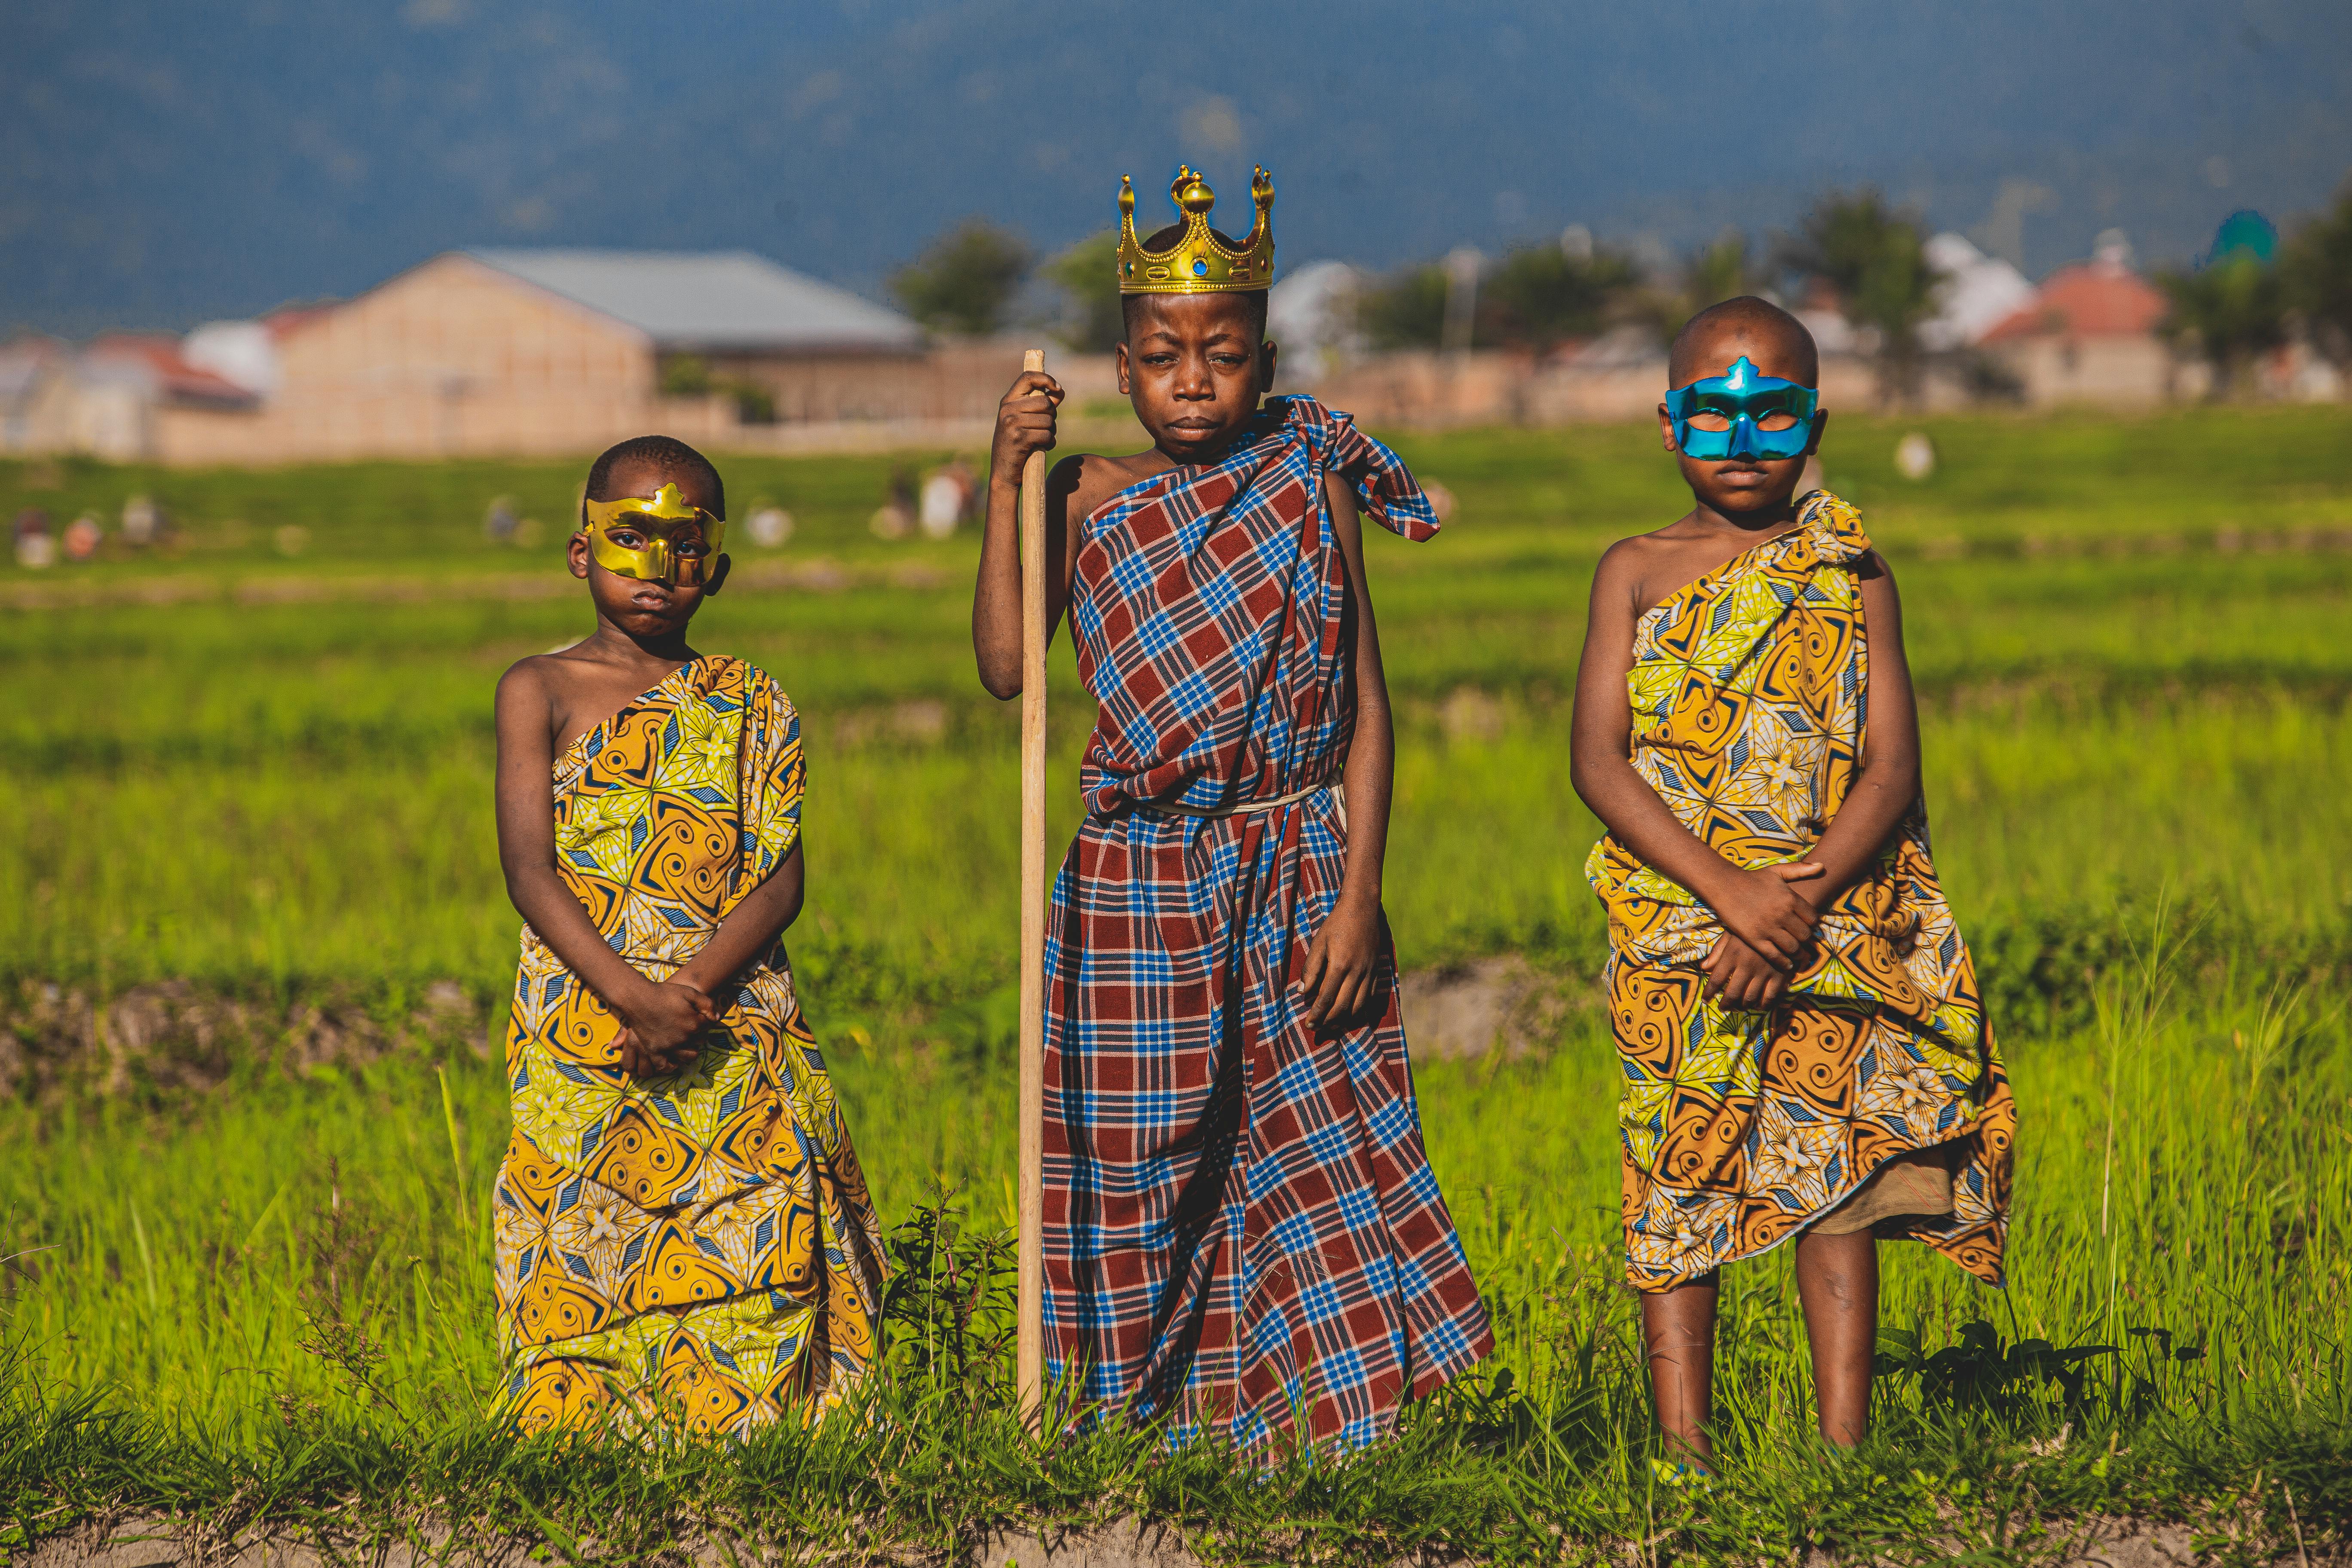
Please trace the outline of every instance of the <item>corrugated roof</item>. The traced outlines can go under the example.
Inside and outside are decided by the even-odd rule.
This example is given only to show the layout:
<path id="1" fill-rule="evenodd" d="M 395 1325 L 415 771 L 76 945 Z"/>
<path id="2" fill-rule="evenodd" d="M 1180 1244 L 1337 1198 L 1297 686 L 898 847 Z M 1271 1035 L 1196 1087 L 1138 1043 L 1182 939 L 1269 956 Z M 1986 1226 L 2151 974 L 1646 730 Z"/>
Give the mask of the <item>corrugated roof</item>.
<path id="1" fill-rule="evenodd" d="M 484 264 L 644 331 L 661 347 L 685 350 L 910 351 L 922 345 L 922 329 L 909 319 L 845 290 L 801 275 L 750 252 L 683 253 L 574 249 L 483 249 L 465 253 Z"/>

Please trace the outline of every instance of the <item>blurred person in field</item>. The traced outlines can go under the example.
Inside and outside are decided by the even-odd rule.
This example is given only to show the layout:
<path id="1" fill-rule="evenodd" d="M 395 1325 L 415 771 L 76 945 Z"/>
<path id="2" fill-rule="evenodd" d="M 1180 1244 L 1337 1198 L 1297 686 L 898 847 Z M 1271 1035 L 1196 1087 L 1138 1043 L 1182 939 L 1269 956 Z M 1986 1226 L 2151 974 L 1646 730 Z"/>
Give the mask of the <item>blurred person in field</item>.
<path id="1" fill-rule="evenodd" d="M 906 539 L 917 525 L 917 485 L 913 469 L 903 464 L 892 468 L 884 502 L 869 518 L 869 528 L 874 536 L 887 542 L 897 542 Z"/>
<path id="2" fill-rule="evenodd" d="M 926 537 L 938 541 L 950 537 L 970 515 L 978 482 L 969 464 L 958 457 L 929 475 L 924 480 L 920 494 L 919 527 Z"/>
<path id="3" fill-rule="evenodd" d="M 29 507 L 21 510 L 15 517 L 12 530 L 15 556 L 20 567 L 34 570 L 45 569 L 54 565 L 57 556 L 57 542 L 50 531 L 48 514 L 41 509 Z"/>
<path id="4" fill-rule="evenodd" d="M 1678 521 L 1612 545 L 1596 569 L 1571 738 L 1574 786 L 1608 829 L 1585 868 L 1609 914 L 1608 997 L 1626 1083 L 1620 1112 L 1628 1279 L 1638 1290 L 1669 1479 L 1706 1468 L 1718 1268 L 1792 1240 L 1825 1438 L 1850 1446 L 1865 1435 L 1875 1332 L 1878 1237 L 1916 1237 L 1988 1284 L 2002 1285 L 2015 1111 L 1969 960 L 1929 858 L 1916 716 L 1895 581 L 1850 505 L 1825 490 L 1795 493 L 1822 432 L 1816 348 L 1805 327 L 1776 305 L 1748 296 L 1700 311 L 1674 342 L 1659 429 L 1696 500 Z"/>
<path id="5" fill-rule="evenodd" d="M 1492 1348 L 1486 1311 L 1423 1146 L 1381 893 L 1394 753 L 1391 715 L 1362 558 L 1362 515 L 1409 540 L 1437 531 L 1428 500 L 1397 456 L 1308 396 L 1269 398 L 1276 353 L 1265 333 L 1273 259 L 1271 179 L 1258 171 L 1255 229 L 1239 244 L 1208 226 L 1213 193 L 1186 169 L 1171 192 L 1187 220 L 1138 243 L 1127 188 L 1118 266 L 1126 322 L 1116 373 L 1153 446 L 1133 456 L 1066 458 L 1046 480 L 1048 632 L 1067 612 L 1081 678 L 1100 706 L 1079 780 L 1087 812 L 1055 885 L 1046 958 L 1045 1239 L 1046 1368 L 1091 1410 L 1250 1445 L 1270 1438 L 1360 1445 L 1391 1430 L 1402 1401 L 1449 1381 Z M 1024 459 L 1055 446 L 1061 386 L 1030 372 L 1003 399 L 993 447 L 972 630 L 982 684 L 1000 699 L 1021 690 L 1023 637 L 1015 510 Z"/>
<path id="6" fill-rule="evenodd" d="M 496 1187 L 497 1300 L 510 1416 L 530 1431 L 599 1418 L 731 1434 L 782 1415 L 807 1418 L 839 1403 L 876 1355 L 882 1261 L 867 1191 L 779 939 L 803 907 L 803 751 L 798 714 L 772 678 L 746 660 L 689 647 L 688 623 L 728 579 L 721 479 L 700 453 L 667 437 L 642 437 L 611 447 L 591 468 L 568 565 L 587 585 L 596 629 L 570 648 L 518 661 L 499 686 L 497 813 L 505 882 L 527 924 L 506 1047 L 514 1128 Z"/>
<path id="7" fill-rule="evenodd" d="M 86 511 L 77 516 L 64 530 L 61 540 L 66 558 L 76 563 L 87 563 L 96 558 L 103 540 L 103 531 L 94 513 Z"/>

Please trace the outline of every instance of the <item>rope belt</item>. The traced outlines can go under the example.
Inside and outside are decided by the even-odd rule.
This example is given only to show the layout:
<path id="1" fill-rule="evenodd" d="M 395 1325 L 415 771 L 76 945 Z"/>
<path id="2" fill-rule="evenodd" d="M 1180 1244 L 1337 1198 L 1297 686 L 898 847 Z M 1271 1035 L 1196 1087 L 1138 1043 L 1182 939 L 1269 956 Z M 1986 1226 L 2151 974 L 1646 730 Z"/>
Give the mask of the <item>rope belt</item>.
<path id="1" fill-rule="evenodd" d="M 1137 801 L 1132 803 L 1138 809 L 1160 815 L 1216 818 L 1255 815 L 1274 810 L 1340 787 L 1339 782 L 1335 782 L 1293 792 L 1276 798 L 1222 807 L 1198 807 L 1171 803 Z"/>

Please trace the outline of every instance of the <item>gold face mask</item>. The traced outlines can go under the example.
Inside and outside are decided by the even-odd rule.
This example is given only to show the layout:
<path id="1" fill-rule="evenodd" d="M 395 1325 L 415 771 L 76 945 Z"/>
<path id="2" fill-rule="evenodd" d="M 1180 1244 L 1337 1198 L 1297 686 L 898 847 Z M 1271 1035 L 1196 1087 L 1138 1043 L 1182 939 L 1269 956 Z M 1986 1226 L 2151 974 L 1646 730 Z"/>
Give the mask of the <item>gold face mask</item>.
<path id="1" fill-rule="evenodd" d="M 685 503 L 675 483 L 663 483 L 652 499 L 624 497 L 605 501 L 585 500 L 586 529 L 593 559 L 609 572 L 634 579 L 685 586 L 699 586 L 707 583 L 723 545 L 724 521 L 706 510 Z"/>

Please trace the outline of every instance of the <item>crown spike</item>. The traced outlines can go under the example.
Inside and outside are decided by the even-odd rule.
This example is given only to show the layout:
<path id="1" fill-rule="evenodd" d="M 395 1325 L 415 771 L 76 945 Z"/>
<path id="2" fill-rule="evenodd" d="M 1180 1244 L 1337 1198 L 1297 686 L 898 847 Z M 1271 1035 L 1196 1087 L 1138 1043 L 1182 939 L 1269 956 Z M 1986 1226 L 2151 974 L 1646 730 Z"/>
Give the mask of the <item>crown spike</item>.
<path id="1" fill-rule="evenodd" d="M 1271 211 L 1274 199 L 1274 188 L 1270 174 L 1262 165 L 1255 168 L 1252 184 L 1252 194 L 1255 205 L 1255 221 L 1247 244 L 1253 251 L 1262 243 L 1271 247 Z"/>
<path id="2" fill-rule="evenodd" d="M 1170 187 L 1171 198 L 1181 215 L 1181 231 L 1172 246 L 1148 251 L 1137 238 L 1133 219 L 1134 200 L 1131 179 L 1123 176 L 1118 201 L 1121 217 L 1116 275 L 1122 293 L 1195 293 L 1263 290 L 1273 280 L 1274 246 L 1271 214 L 1275 193 L 1271 175 L 1262 165 L 1255 168 L 1251 188 L 1255 209 L 1254 225 L 1246 241 L 1235 246 L 1219 240 L 1210 222 L 1216 195 L 1202 175 L 1187 164 L 1181 165 Z"/>

